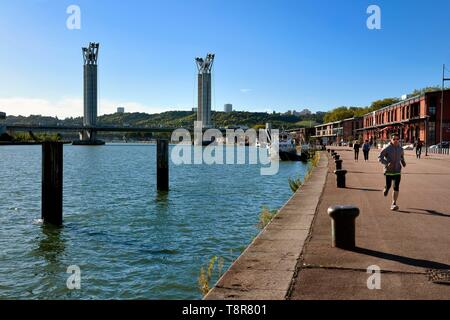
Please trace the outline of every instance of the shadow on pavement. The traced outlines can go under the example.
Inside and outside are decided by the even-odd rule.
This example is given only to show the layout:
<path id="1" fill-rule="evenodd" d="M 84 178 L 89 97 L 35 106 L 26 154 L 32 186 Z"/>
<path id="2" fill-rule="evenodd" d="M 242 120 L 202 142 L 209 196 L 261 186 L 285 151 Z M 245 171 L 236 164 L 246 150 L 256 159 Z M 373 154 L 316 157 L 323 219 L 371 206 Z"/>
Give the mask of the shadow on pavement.
<path id="1" fill-rule="evenodd" d="M 402 172 L 402 175 L 436 175 L 440 176 L 445 175 L 450 175 L 450 173 L 443 173 L 427 172 L 429 173 L 421 172 Z M 384 176 L 383 175 L 382 169 L 378 172 L 373 172 L 355 171 L 347 170 L 347 173 L 351 173 L 368 174 Z"/>
<path id="2" fill-rule="evenodd" d="M 354 171 L 348 170 L 347 173 L 356 173 L 367 174 L 378 175 L 383 176 L 383 174 L 382 170 L 379 172 L 368 172 L 358 171 Z"/>
<path id="3" fill-rule="evenodd" d="M 450 269 L 450 265 L 442 263 L 427 260 L 417 259 L 396 255 L 364 248 L 357 247 L 350 251 L 358 253 L 367 255 L 383 259 L 397 262 L 408 265 L 413 266 L 429 269 L 443 269 L 448 270 Z"/>
<path id="4" fill-rule="evenodd" d="M 350 187 L 346 187 L 346 189 L 356 190 L 367 191 L 372 191 L 381 192 L 384 190 L 380 189 L 364 188 L 358 188 Z"/>
<path id="5" fill-rule="evenodd" d="M 439 212 L 434 210 L 429 209 L 411 208 L 407 208 L 411 210 L 415 210 L 424 211 L 422 212 L 412 211 L 398 210 L 398 212 L 405 213 L 419 214 L 426 215 L 431 215 L 445 217 L 450 217 L 450 214 L 447 214 Z"/>
<path id="6" fill-rule="evenodd" d="M 438 173 L 430 172 L 426 173 L 420 172 L 405 172 L 403 173 L 402 171 L 402 175 L 440 175 L 438 176 L 446 175 L 450 175 L 450 173 Z"/>

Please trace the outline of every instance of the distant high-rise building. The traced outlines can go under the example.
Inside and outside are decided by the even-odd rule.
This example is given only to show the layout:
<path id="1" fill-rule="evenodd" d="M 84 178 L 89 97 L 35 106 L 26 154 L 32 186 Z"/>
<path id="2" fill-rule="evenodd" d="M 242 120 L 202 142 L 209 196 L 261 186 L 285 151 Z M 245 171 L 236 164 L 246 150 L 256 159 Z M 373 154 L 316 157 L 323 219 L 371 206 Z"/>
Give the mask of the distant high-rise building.
<path id="1" fill-rule="evenodd" d="M 125 108 L 123 107 L 118 107 L 117 109 L 117 113 L 123 113 L 121 114 L 125 113 Z"/>
<path id="2" fill-rule="evenodd" d="M 299 111 L 299 115 L 304 116 L 310 115 L 313 113 L 308 109 L 303 109 L 300 113 Z"/>
<path id="3" fill-rule="evenodd" d="M 225 104 L 224 107 L 224 112 L 227 112 L 228 113 L 233 111 L 232 106 L 232 104 Z"/>

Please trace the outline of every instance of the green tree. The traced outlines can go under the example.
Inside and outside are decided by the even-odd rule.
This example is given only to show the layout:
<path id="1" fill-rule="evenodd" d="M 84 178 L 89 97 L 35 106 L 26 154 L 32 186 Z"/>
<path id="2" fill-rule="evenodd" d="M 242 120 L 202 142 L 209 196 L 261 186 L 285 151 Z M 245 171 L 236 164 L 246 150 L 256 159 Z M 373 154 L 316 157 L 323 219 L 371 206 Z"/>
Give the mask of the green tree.
<path id="1" fill-rule="evenodd" d="M 341 120 L 353 117 L 357 108 L 353 107 L 347 107 L 343 106 L 334 109 L 326 113 L 324 117 L 324 122 L 332 122 Z"/>
<path id="2" fill-rule="evenodd" d="M 437 85 L 435 86 L 431 86 L 413 90 L 413 91 L 406 96 L 409 98 L 415 96 L 420 95 L 424 93 L 436 91 L 438 91 L 442 90 L 442 87 Z M 449 89 L 447 88 L 449 87 L 445 88 L 443 89 Z"/>

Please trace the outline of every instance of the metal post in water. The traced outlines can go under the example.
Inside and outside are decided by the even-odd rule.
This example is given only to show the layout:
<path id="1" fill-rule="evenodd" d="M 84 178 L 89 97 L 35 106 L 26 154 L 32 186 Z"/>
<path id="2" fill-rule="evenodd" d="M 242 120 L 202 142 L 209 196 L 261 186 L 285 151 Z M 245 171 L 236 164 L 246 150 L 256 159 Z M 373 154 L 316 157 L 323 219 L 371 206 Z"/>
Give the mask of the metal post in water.
<path id="1" fill-rule="evenodd" d="M 63 217 L 63 143 L 59 142 L 42 142 L 42 196 L 41 211 L 43 222 L 59 226 L 62 225 Z"/>
<path id="2" fill-rule="evenodd" d="M 157 191 L 169 191 L 169 166 L 168 162 L 169 158 L 169 143 L 167 139 L 157 139 Z"/>

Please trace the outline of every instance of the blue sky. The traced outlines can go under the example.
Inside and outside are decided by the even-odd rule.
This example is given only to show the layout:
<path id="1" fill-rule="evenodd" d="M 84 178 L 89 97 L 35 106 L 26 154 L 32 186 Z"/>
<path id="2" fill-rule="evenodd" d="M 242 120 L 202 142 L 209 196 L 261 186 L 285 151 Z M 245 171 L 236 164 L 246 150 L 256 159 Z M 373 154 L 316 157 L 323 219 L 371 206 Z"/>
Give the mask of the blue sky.
<path id="1" fill-rule="evenodd" d="M 194 58 L 212 52 L 216 54 L 214 70 L 214 110 L 223 110 L 223 104 L 232 103 L 237 110 L 254 111 L 304 109 L 322 112 L 341 105 L 365 106 L 377 99 L 401 95 L 414 89 L 440 83 L 442 63 L 450 64 L 450 0 L 423 1 L 307 0 L 285 1 L 216 0 L 202 1 L 191 0 L 137 1 L 33 0 L 1 1 L 0 7 L 0 110 L 12 114 L 45 114 L 62 117 L 82 115 L 82 62 L 81 47 L 92 41 L 100 42 L 99 71 L 100 114 L 113 112 L 117 106 L 125 106 L 127 111 L 158 112 L 169 110 L 190 110 L 197 99 L 194 94 L 196 71 Z M 370 30 L 366 27 L 367 7 L 376 3 L 381 9 L 381 30 Z M 67 7 L 73 3 L 81 8 L 81 30 L 66 29 Z"/>

